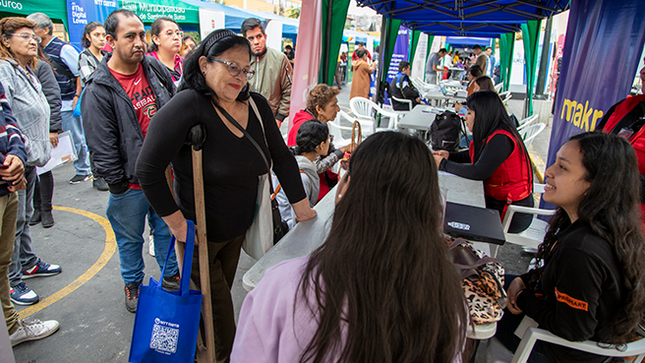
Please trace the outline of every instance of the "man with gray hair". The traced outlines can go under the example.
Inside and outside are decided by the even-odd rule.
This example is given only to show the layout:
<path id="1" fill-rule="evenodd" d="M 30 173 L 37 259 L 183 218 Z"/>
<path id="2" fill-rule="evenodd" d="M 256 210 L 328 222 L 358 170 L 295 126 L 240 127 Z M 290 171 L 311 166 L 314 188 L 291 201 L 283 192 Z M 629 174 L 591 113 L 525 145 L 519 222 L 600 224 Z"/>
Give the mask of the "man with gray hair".
<path id="1" fill-rule="evenodd" d="M 78 159 L 73 163 L 77 174 L 68 181 L 73 185 L 89 180 L 91 176 L 90 164 L 84 132 L 80 117 L 73 117 L 73 111 L 81 94 L 81 89 L 78 68 L 79 53 L 69 44 L 64 42 L 57 37 L 53 35 L 53 21 L 44 13 L 33 13 L 26 18 L 36 24 L 35 32 L 42 40 L 41 44 L 49 60 L 56 72 L 56 76 L 61 92 L 61 113 L 63 130 L 70 131 Z M 102 180 L 95 180 L 94 185 L 98 190 L 107 190 L 106 186 L 101 185 Z"/>

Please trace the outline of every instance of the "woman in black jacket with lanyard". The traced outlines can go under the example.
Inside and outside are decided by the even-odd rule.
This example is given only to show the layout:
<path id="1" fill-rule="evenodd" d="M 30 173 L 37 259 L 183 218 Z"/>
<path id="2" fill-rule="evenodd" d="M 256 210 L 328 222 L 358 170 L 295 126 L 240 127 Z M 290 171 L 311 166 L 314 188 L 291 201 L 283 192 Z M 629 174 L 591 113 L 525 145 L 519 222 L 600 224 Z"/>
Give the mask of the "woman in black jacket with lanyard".
<path id="1" fill-rule="evenodd" d="M 468 151 L 458 152 L 449 152 L 444 150 L 434 151 L 435 159 L 439 169 L 465 178 L 484 181 L 486 208 L 499 210 L 502 219 L 509 204 L 531 207 L 535 204 L 532 196 L 533 186 L 533 178 L 531 165 L 526 148 L 497 93 L 493 91 L 480 91 L 472 94 L 467 100 L 467 113 L 465 117 L 468 129 L 472 132 L 473 138 Z M 526 229 L 531 224 L 532 215 L 527 214 L 515 213 L 508 232 L 518 233 Z"/>
<path id="2" fill-rule="evenodd" d="M 537 257 L 545 266 L 513 279 L 508 279 L 508 310 L 515 315 L 505 314 L 498 327 L 496 336 L 512 351 L 520 340 L 512 335 L 524 314 L 537 322 L 540 327 L 571 341 L 590 340 L 618 345 L 627 343 L 635 337 L 635 330 L 645 316 L 645 249 L 640 220 L 638 171 L 635 154 L 629 143 L 620 137 L 596 132 L 576 135 L 558 150 L 555 163 L 546 170 L 546 185 L 543 199 L 558 206 L 543 243 L 539 247 Z M 567 362 L 604 362 L 604 357 L 552 344 L 539 342 L 534 349 L 530 361 Z"/>
<path id="3" fill-rule="evenodd" d="M 228 361 L 235 333 L 234 311 L 230 293 L 245 233 L 252 223 L 255 215 L 259 176 L 268 172 L 264 157 L 273 162 L 273 170 L 279 178 L 298 220 L 312 219 L 316 212 L 311 209 L 302 185 L 296 161 L 284 143 L 267 100 L 257 93 L 249 93 L 247 82 L 254 74 L 250 67 L 251 49 L 248 41 L 229 30 L 218 30 L 209 34 L 185 63 L 184 81 L 179 92 L 162 108 L 153 117 L 137 163 L 137 175 L 146 197 L 157 213 L 161 216 L 178 239 L 184 239 L 186 234 L 186 218 L 195 221 L 195 210 L 191 156 L 191 147 L 184 142 L 193 126 L 201 125 L 205 128 L 206 138 L 203 148 L 207 238 L 209 242 L 210 278 L 217 361 Z M 164 171 L 172 161 L 176 202 L 166 182 Z M 199 286 L 199 267 L 196 260 L 193 264 L 192 278 Z M 252 107 L 254 102 L 263 120 L 258 119 Z M 249 136 L 262 148 L 262 155 L 249 138 Z M 235 124 L 247 131 L 243 133 Z"/>

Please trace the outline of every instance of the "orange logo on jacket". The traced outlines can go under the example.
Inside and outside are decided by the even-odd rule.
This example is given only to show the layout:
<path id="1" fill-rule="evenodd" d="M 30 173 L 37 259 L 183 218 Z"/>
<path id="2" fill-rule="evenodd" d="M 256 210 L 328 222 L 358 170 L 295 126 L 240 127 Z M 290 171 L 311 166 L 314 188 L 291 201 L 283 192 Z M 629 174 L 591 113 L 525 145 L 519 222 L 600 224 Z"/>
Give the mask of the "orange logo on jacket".
<path id="1" fill-rule="evenodd" d="M 583 310 L 584 311 L 588 311 L 588 303 L 584 301 L 573 298 L 566 294 L 559 292 L 556 287 L 555 289 L 556 299 L 560 302 L 562 302 L 566 304 L 575 309 Z"/>

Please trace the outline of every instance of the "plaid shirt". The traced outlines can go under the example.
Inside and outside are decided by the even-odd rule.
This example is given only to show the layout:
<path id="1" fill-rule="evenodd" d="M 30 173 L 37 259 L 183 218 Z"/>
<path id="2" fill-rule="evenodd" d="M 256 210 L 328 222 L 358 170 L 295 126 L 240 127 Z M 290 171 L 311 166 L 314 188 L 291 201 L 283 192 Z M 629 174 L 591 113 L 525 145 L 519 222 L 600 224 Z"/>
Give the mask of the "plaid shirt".
<path id="1" fill-rule="evenodd" d="M 13 115 L 9 104 L 5 95 L 4 88 L 0 82 L 0 150 L 1 158 L 0 162 L 4 162 L 5 157 L 9 154 L 16 156 L 22 161 L 23 165 L 26 163 L 27 156 L 22 135 L 16 125 L 16 121 Z M 0 197 L 9 194 L 7 187 L 9 185 L 4 181 L 0 181 Z"/>

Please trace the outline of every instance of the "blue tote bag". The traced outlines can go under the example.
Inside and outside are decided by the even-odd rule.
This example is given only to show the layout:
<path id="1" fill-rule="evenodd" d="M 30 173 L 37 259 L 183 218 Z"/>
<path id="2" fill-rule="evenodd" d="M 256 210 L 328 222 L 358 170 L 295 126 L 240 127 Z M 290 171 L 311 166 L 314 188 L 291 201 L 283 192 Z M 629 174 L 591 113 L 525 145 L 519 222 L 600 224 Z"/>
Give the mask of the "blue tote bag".
<path id="1" fill-rule="evenodd" d="M 168 254 L 158 283 L 151 276 L 149 285 L 140 287 L 129 358 L 129 362 L 135 363 L 193 362 L 196 348 L 202 300 L 202 291 L 189 290 L 190 279 L 195 241 L 195 231 L 193 222 L 187 220 L 188 224 L 184 259 L 181 277 L 180 290 L 171 292 L 162 289 L 162 281 L 168 260 L 173 250 L 176 239 L 172 236 Z"/>

